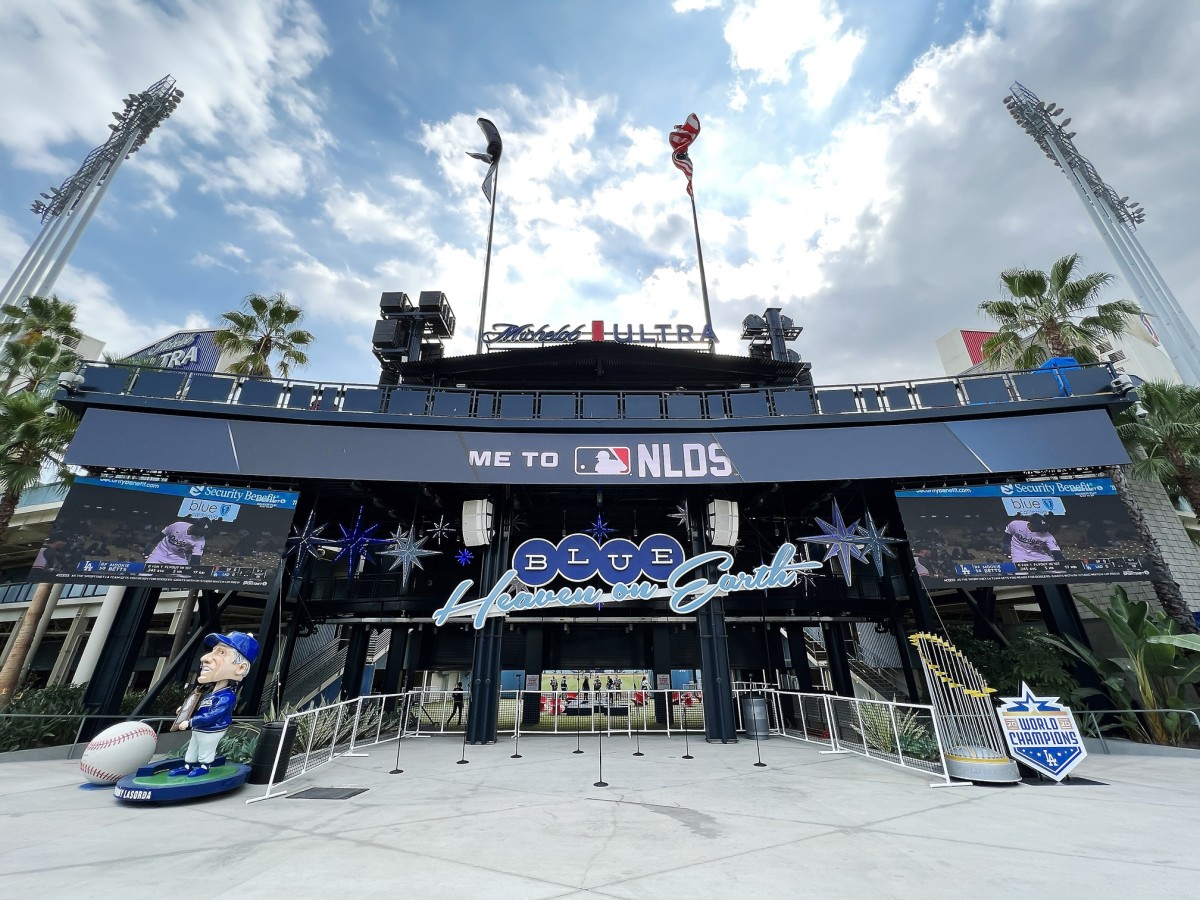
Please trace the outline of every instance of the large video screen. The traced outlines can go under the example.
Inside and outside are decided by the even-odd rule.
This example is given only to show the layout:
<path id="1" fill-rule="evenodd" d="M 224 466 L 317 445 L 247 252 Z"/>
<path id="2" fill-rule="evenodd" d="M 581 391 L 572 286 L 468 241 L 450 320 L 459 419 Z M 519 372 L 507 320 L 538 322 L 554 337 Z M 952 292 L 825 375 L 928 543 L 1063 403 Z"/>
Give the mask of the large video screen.
<path id="1" fill-rule="evenodd" d="M 895 492 L 918 572 L 927 588 L 980 584 L 1121 581 L 1147 578 L 1150 573 L 1133 525 L 1110 479 L 1092 478 L 901 491 Z"/>
<path id="2" fill-rule="evenodd" d="M 266 588 L 278 570 L 298 496 L 295 492 L 145 481 L 77 477 L 30 572 L 31 582 L 94 583 L 208 589 Z"/>

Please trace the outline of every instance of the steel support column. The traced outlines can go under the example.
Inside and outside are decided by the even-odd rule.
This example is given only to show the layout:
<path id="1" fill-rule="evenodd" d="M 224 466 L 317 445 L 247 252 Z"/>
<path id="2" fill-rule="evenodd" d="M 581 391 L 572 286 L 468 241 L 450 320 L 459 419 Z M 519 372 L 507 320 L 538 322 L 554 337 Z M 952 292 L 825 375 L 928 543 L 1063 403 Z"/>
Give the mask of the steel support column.
<path id="1" fill-rule="evenodd" d="M 128 688 L 130 678 L 142 648 L 148 626 L 160 593 L 160 588 L 134 587 L 126 590 L 118 608 L 106 641 L 85 692 L 84 705 L 99 715 L 117 715 Z M 85 729 L 85 740 L 112 723 L 96 720 L 90 723 L 91 730 Z"/>
<path id="2" fill-rule="evenodd" d="M 822 624 L 827 660 L 834 692 L 840 696 L 855 697 L 844 638 L 841 624 L 836 622 L 827 622 Z"/>
<path id="3" fill-rule="evenodd" d="M 368 625 L 353 625 L 351 629 L 342 679 L 340 696 L 342 700 L 354 699 L 360 696 L 367 655 L 369 649 L 371 629 Z"/>
<path id="4" fill-rule="evenodd" d="M 543 648 L 544 626 L 539 623 L 525 627 L 525 676 L 527 683 L 530 676 L 536 676 L 540 685 L 543 666 Z M 540 720 L 541 707 L 540 692 L 528 692 L 523 695 L 523 707 L 521 713 L 521 725 L 536 726 Z"/>

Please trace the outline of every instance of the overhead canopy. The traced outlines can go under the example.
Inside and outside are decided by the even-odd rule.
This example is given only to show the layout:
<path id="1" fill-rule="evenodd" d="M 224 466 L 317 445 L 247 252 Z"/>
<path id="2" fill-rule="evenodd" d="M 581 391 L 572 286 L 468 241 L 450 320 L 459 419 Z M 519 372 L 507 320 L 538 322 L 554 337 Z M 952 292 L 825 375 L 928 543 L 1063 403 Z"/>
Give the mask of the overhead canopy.
<path id="1" fill-rule="evenodd" d="M 398 367 L 403 383 L 426 385 L 465 385 L 471 387 L 504 389 L 525 388 L 549 389 L 560 388 L 585 389 L 589 385 L 608 390 L 657 390 L 681 387 L 689 390 L 735 388 L 742 383 L 754 386 L 779 386 L 809 381 L 807 362 L 788 362 L 607 341 L 580 341 L 568 344 L 494 351 L 487 354 L 400 363 Z"/>

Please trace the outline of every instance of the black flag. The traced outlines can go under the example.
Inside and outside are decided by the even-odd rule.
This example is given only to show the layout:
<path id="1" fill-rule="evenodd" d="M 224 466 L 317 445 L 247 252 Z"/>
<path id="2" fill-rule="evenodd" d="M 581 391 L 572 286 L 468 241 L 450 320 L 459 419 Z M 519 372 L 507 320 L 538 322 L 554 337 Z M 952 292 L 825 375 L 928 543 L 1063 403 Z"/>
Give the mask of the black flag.
<path id="1" fill-rule="evenodd" d="M 482 185 L 482 191 L 491 203 L 493 199 L 493 190 L 497 168 L 502 152 L 502 143 L 500 135 L 494 124 L 486 118 L 480 118 L 476 120 L 488 141 L 486 151 L 482 153 L 467 152 L 469 156 L 489 164 L 489 169 Z"/>

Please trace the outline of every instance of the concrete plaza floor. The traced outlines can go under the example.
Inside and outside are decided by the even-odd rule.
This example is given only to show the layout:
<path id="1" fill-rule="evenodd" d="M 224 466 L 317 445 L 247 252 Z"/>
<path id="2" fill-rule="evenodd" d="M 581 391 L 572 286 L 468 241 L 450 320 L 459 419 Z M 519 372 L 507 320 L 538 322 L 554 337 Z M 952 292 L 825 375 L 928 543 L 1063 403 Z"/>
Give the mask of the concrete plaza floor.
<path id="1" fill-rule="evenodd" d="M 511 759 L 512 741 L 466 749 L 467 765 L 457 765 L 463 746 L 447 738 L 405 740 L 400 752 L 403 774 L 391 776 L 397 745 L 375 747 L 366 758 L 340 759 L 290 783 L 287 788 L 353 786 L 368 789 L 349 800 L 304 800 L 289 795 L 247 805 L 260 786 L 190 804 L 158 807 L 120 804 L 108 791 L 83 791 L 77 761 L 0 763 L 0 896 L 50 898 L 332 897 L 475 898 L 1036 898 L 1179 897 L 1200 895 L 1200 762 L 1176 758 L 1089 756 L 1076 774 L 1103 783 L 930 789 L 929 778 L 851 756 L 821 755 L 817 748 L 776 738 L 762 743 L 763 768 L 757 768 L 754 742 L 722 746 L 691 740 L 692 760 L 685 760 L 682 738 L 647 737 L 640 759 L 626 737 L 603 738 L 605 788 L 598 788 L 598 737 L 585 737 L 578 756 L 573 738 L 538 736 L 520 741 L 521 759 Z"/>

